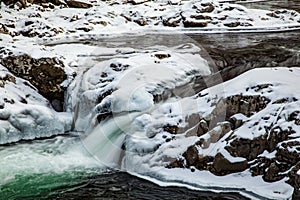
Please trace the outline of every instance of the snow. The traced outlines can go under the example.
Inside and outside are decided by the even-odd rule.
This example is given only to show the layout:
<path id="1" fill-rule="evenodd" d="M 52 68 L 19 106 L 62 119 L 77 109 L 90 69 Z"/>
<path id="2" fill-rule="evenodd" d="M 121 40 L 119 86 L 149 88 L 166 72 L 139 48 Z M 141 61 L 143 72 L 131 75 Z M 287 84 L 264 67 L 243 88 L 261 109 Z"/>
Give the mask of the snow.
<path id="1" fill-rule="evenodd" d="M 40 137 L 48 137 L 54 135 L 65 133 L 71 129 L 72 115 L 69 113 L 56 113 L 45 98 L 41 96 L 31 84 L 20 78 L 15 77 L 10 73 L 0 64 L 0 77 L 10 76 L 15 78 L 15 82 L 5 81 L 3 87 L 0 87 L 0 100 L 3 107 L 0 111 L 0 144 L 3 144 L 18 141 L 22 139 L 32 139 Z"/>
<path id="2" fill-rule="evenodd" d="M 285 199 L 290 197 L 293 191 L 292 187 L 288 185 L 282 180 L 273 184 L 264 182 L 260 176 L 252 177 L 247 170 L 243 172 L 229 175 L 222 177 L 218 177 L 207 172 L 201 171 L 192 172 L 188 169 L 166 169 L 165 166 L 174 159 L 181 157 L 188 147 L 199 141 L 199 137 L 191 136 L 189 137 L 184 134 L 172 135 L 174 138 L 167 142 L 160 138 L 165 134 L 169 137 L 168 133 L 163 132 L 155 127 L 161 127 L 165 124 L 180 123 L 178 119 L 184 119 L 186 111 L 178 112 L 178 102 L 189 100 L 192 105 L 196 105 L 196 102 L 212 96 L 208 95 L 204 97 L 187 97 L 174 102 L 170 102 L 159 106 L 151 112 L 133 121 L 137 126 L 130 130 L 130 137 L 126 137 L 129 150 L 124 159 L 122 167 L 129 171 L 156 178 L 162 181 L 185 183 L 202 187 L 225 188 L 231 189 L 234 188 L 245 189 L 247 194 L 255 194 L 268 198 Z M 300 99 L 299 92 L 300 88 L 296 83 L 300 76 L 300 68 L 261 68 L 249 71 L 233 79 L 222 84 L 224 89 L 225 96 L 229 96 L 242 93 L 245 95 L 252 95 L 263 94 L 273 102 L 284 97 L 293 97 Z M 266 126 L 274 121 L 271 117 L 268 121 L 261 120 L 261 118 L 277 110 L 284 105 L 284 109 L 279 115 L 286 115 L 299 108 L 299 101 L 284 104 L 274 104 L 270 103 L 266 108 L 250 117 L 242 115 L 236 115 L 237 118 L 248 119 L 244 125 L 233 132 L 231 131 L 214 143 L 210 143 L 210 137 L 209 132 L 200 137 L 209 143 L 208 147 L 202 148 L 198 146 L 198 151 L 200 155 L 207 155 L 214 156 L 220 151 L 230 162 L 240 162 L 245 160 L 244 158 L 232 157 L 224 148 L 227 143 L 226 138 L 231 137 L 240 137 L 250 139 L 257 137 L 265 133 L 257 130 L 260 126 Z M 152 139 L 147 138 L 147 142 L 156 145 L 159 141 L 159 146 L 157 150 L 141 154 L 148 132 L 157 132 Z M 292 123 L 288 123 L 283 116 L 277 123 L 280 127 L 291 126 L 299 135 L 299 127 Z M 246 91 L 247 88 L 267 83 L 273 85 L 268 87 L 255 92 L 255 89 L 250 89 Z M 276 152 L 265 152 L 259 156 L 269 157 L 273 157 Z M 174 118 L 166 111 L 174 109 L 174 113 L 182 117 Z M 196 108 L 197 112 L 206 114 L 204 106 Z M 209 88 L 200 93 L 209 93 Z M 255 126 L 249 126 L 256 122 L 260 123 Z M 146 117 L 146 120 L 142 123 L 138 123 Z M 213 92 L 215 87 L 219 87 L 218 85 L 211 88 Z M 271 88 L 273 92 L 267 92 Z"/>
<path id="3" fill-rule="evenodd" d="M 264 198 L 277 199 L 290 199 L 290 196 L 293 191 L 292 187 L 284 182 L 285 180 L 278 181 L 274 184 L 265 182 L 258 176 L 253 178 L 250 173 L 246 172 L 242 174 L 233 174 L 220 177 L 221 176 L 215 176 L 210 173 L 206 171 L 197 171 L 193 172 L 189 169 L 168 169 L 157 167 L 151 170 L 145 169 L 140 176 L 146 179 L 151 180 L 162 186 L 168 185 L 177 186 L 181 186 L 192 185 L 189 187 L 195 188 L 199 190 L 214 191 L 220 192 L 225 190 L 226 191 L 231 191 L 238 192 L 247 197 L 247 196 L 251 199 L 260 199 Z M 154 181 L 151 177 L 154 177 L 159 180 Z M 238 188 L 240 190 L 235 190 Z"/>
<path id="4" fill-rule="evenodd" d="M 27 31 L 32 36 L 37 38 L 42 37 L 69 37 L 74 36 L 79 37 L 83 35 L 97 35 L 101 34 L 106 35 L 130 33 L 155 32 L 159 31 L 178 32 L 192 31 L 193 32 L 203 32 L 246 31 L 257 31 L 261 30 L 276 31 L 299 29 L 300 14 L 294 11 L 284 10 L 278 10 L 273 16 L 270 11 L 254 9 L 248 9 L 240 5 L 229 3 L 220 3 L 216 1 L 208 0 L 210 1 L 185 1 L 169 3 L 163 3 L 159 1 L 151 1 L 136 5 L 126 3 L 112 4 L 112 1 L 105 2 L 101 1 L 93 2 L 94 7 L 87 9 L 61 8 L 57 6 L 53 9 L 45 8 L 36 5 L 32 5 L 25 9 L 17 10 L 13 10 L 9 9 L 4 5 L 0 8 L 2 16 L 0 23 L 9 25 L 14 24 L 15 28 L 8 26 L 8 30 L 14 35 L 23 34 Z M 191 18 L 194 15 L 199 15 L 194 8 L 195 6 L 199 9 L 207 8 L 207 4 L 212 4 L 215 9 L 210 12 L 205 12 L 202 14 L 211 18 L 202 22 L 208 22 L 208 26 L 201 28 L 184 28 L 182 21 L 178 23 L 178 27 L 167 27 L 163 25 L 165 20 L 172 22 L 180 19 L 180 12 L 187 20 L 196 22 L 202 20 Z M 236 27 L 228 27 L 226 24 L 238 22 L 240 24 Z M 141 27 L 137 22 L 145 25 Z M 24 24 L 30 20 L 30 24 Z M 17 38 L 23 38 L 20 36 L 14 36 Z"/>
<path id="5" fill-rule="evenodd" d="M 82 78 L 80 91 L 84 91 L 78 95 L 79 99 L 79 116 L 76 122 L 76 130 L 87 130 L 86 126 L 98 113 L 105 112 L 112 112 L 115 114 L 123 112 L 142 111 L 150 109 L 154 106 L 153 95 L 160 94 L 165 90 L 174 88 L 188 82 L 194 75 L 206 75 L 210 74 L 210 69 L 207 63 L 197 52 L 197 48 L 195 53 L 186 53 L 178 52 L 175 47 L 173 50 L 165 51 L 155 50 L 149 53 L 142 53 L 126 58 L 122 58 L 112 59 L 98 63 L 87 71 Z M 95 102 L 96 98 L 111 90 L 113 91 L 111 95 L 105 96 L 101 102 Z M 114 65 L 117 65 L 125 69 L 113 69 Z M 159 55 L 168 56 L 161 59 L 156 56 Z M 104 73 L 106 77 L 99 81 L 99 79 Z M 95 110 L 93 114 L 85 111 Z M 108 106 L 109 104 L 109 110 L 106 110 Z"/>

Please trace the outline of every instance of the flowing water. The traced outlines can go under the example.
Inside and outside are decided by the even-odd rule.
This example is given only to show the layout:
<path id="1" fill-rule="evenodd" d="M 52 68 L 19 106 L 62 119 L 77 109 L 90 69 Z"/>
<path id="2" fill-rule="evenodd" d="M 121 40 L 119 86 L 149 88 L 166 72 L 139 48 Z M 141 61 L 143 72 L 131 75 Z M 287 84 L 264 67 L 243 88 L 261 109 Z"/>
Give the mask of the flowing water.
<path id="1" fill-rule="evenodd" d="M 109 169 L 102 164 L 110 163 L 119 164 L 122 152 L 115 152 L 114 155 L 119 155 L 117 159 L 110 157 L 110 153 L 114 151 L 114 144 L 122 146 L 122 130 L 117 129 L 113 121 L 108 121 L 97 126 L 87 138 L 81 139 L 81 133 L 73 133 L 52 138 L 18 142 L 13 144 L 0 146 L 0 199 L 109 199 L 177 199 L 181 198 L 200 199 L 247 199 L 237 193 L 215 193 L 207 191 L 198 191 L 175 187 L 161 187 L 155 184 L 124 172 Z M 84 43 L 96 46 L 119 47 L 132 47 L 142 49 L 157 45 L 173 46 L 179 43 L 193 43 L 202 48 L 202 56 L 208 59 L 215 74 L 220 74 L 223 80 L 228 80 L 247 70 L 257 67 L 289 66 L 287 67 L 300 66 L 300 47 L 299 43 L 300 31 L 279 33 L 205 34 L 175 35 L 171 37 L 167 35 L 148 35 L 75 41 L 69 42 Z M 255 3 L 242 3 L 247 6 L 255 8 L 290 8 L 300 11 L 299 1 L 274 1 Z M 116 54 L 93 57 L 93 60 L 97 62 L 114 57 L 126 57 L 126 53 L 116 53 Z M 198 91 L 206 87 L 201 76 L 194 79 L 194 89 Z M 107 157 L 100 162 L 89 154 L 100 153 L 97 157 Z M 119 123 L 125 126 L 131 123 L 128 119 L 120 119 Z M 84 148 L 88 142 L 88 151 Z M 113 145 L 108 143 L 114 141 Z M 245 63 L 252 63 L 246 66 Z"/>

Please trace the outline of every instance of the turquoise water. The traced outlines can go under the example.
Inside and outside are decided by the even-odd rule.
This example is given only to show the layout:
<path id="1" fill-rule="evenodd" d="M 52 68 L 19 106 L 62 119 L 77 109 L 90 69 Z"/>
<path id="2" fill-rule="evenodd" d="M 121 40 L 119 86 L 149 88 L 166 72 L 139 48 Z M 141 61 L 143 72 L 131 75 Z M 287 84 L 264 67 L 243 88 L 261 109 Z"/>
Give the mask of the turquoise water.
<path id="1" fill-rule="evenodd" d="M 62 193 L 79 188 L 84 186 L 86 184 L 85 180 L 92 174 L 87 173 L 83 171 L 66 171 L 62 173 L 48 173 L 21 175 L 16 175 L 14 179 L 6 184 L 2 185 L 0 189 L 1 199 L 22 199 L 45 198 L 50 198 L 50 196 L 57 195 L 60 193 Z"/>
<path id="2" fill-rule="evenodd" d="M 103 173 L 106 169 L 86 152 L 82 146 L 81 141 L 78 137 L 71 137 L 60 136 L 50 139 L 32 141 L 13 144 L 0 147 L 0 199 L 16 199 L 47 198 L 47 196 L 62 192 L 66 192 L 66 188 L 70 189 L 74 189 L 81 187 L 85 184 L 84 180 L 88 180 L 92 176 Z"/>

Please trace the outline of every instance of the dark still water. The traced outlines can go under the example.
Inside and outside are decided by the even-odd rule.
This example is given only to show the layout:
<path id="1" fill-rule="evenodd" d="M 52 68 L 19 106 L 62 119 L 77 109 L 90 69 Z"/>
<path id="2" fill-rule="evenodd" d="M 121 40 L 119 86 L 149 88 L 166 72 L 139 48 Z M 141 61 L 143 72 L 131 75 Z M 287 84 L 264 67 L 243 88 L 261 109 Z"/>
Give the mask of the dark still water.
<path id="1" fill-rule="evenodd" d="M 203 192 L 195 191 L 180 187 L 162 187 L 150 182 L 123 172 L 114 172 L 110 173 L 104 174 L 97 176 L 91 177 L 83 182 L 86 184 L 80 188 L 68 190 L 68 188 L 63 189 L 64 192 L 60 194 L 59 193 L 49 196 L 55 198 L 70 199 L 150 199 L 148 200 L 157 199 L 213 199 L 218 200 L 246 199 L 248 199 L 236 193 L 225 193 L 221 194 L 210 192 Z"/>

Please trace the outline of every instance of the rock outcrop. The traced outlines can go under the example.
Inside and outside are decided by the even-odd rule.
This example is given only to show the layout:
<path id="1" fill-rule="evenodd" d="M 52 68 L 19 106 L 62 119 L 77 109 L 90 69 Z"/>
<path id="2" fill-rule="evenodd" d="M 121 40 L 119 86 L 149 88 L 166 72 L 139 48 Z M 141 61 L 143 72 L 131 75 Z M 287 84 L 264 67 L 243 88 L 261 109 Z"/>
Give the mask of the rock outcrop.
<path id="1" fill-rule="evenodd" d="M 39 93 L 52 102 L 64 102 L 64 90 L 66 89 L 61 86 L 62 82 L 67 79 L 67 75 L 64 69 L 64 63 L 57 58 L 41 58 L 37 59 L 25 54 L 22 55 L 11 55 L 4 58 L 0 61 L 0 63 L 8 69 L 12 73 L 16 76 L 24 79 L 29 81 L 32 85 L 38 89 Z M 56 109 L 62 111 L 62 105 L 56 107 Z"/>
<path id="2" fill-rule="evenodd" d="M 62 134 L 71 129 L 71 115 L 64 113 L 59 113 L 54 111 L 48 100 L 41 96 L 31 83 L 23 79 L 16 77 L 0 64 L 0 144 L 5 144 L 22 140 L 30 140 L 36 138 L 54 136 L 52 135 Z"/>
<path id="3" fill-rule="evenodd" d="M 299 196 L 299 174 L 298 174 L 300 158 L 300 141 L 296 134 L 295 128 L 300 125 L 300 110 L 291 111 L 280 109 L 275 109 L 274 113 L 269 113 L 271 116 L 265 115 L 262 119 L 252 120 L 249 124 L 249 119 L 257 113 L 263 110 L 269 105 L 273 106 L 294 104 L 300 100 L 293 98 L 285 98 L 272 101 L 264 96 L 256 95 L 233 95 L 219 101 L 209 115 L 202 119 L 198 114 L 191 115 L 186 120 L 188 123 L 186 128 L 170 127 L 163 129 L 172 134 L 186 134 L 187 137 L 194 136 L 200 137 L 195 144 L 187 148 L 181 157 L 170 163 L 166 168 L 176 168 L 181 167 L 190 168 L 193 172 L 195 169 L 202 170 L 207 170 L 216 175 L 221 176 L 246 170 L 249 170 L 253 176 L 262 176 L 263 180 L 267 182 L 275 182 L 288 177 L 288 183 L 295 187 L 295 191 L 294 196 Z M 238 137 L 235 134 L 241 126 L 246 126 L 253 127 L 263 133 L 250 139 Z M 203 150 L 208 149 L 211 145 L 224 140 L 224 147 L 220 148 L 217 152 L 210 155 L 206 155 L 202 153 Z M 262 84 L 245 89 L 252 90 L 258 93 L 264 91 L 272 92 L 272 84 Z M 188 130 L 196 126 L 195 130 L 201 129 L 201 134 L 191 134 Z M 215 117 L 223 112 L 227 112 L 223 119 Z M 209 129 L 203 129 L 203 120 Z M 267 122 L 271 119 L 272 123 Z M 249 131 L 248 135 L 253 134 Z M 266 156 L 270 154 L 274 156 Z M 199 131 L 194 132 L 199 133 Z"/>

